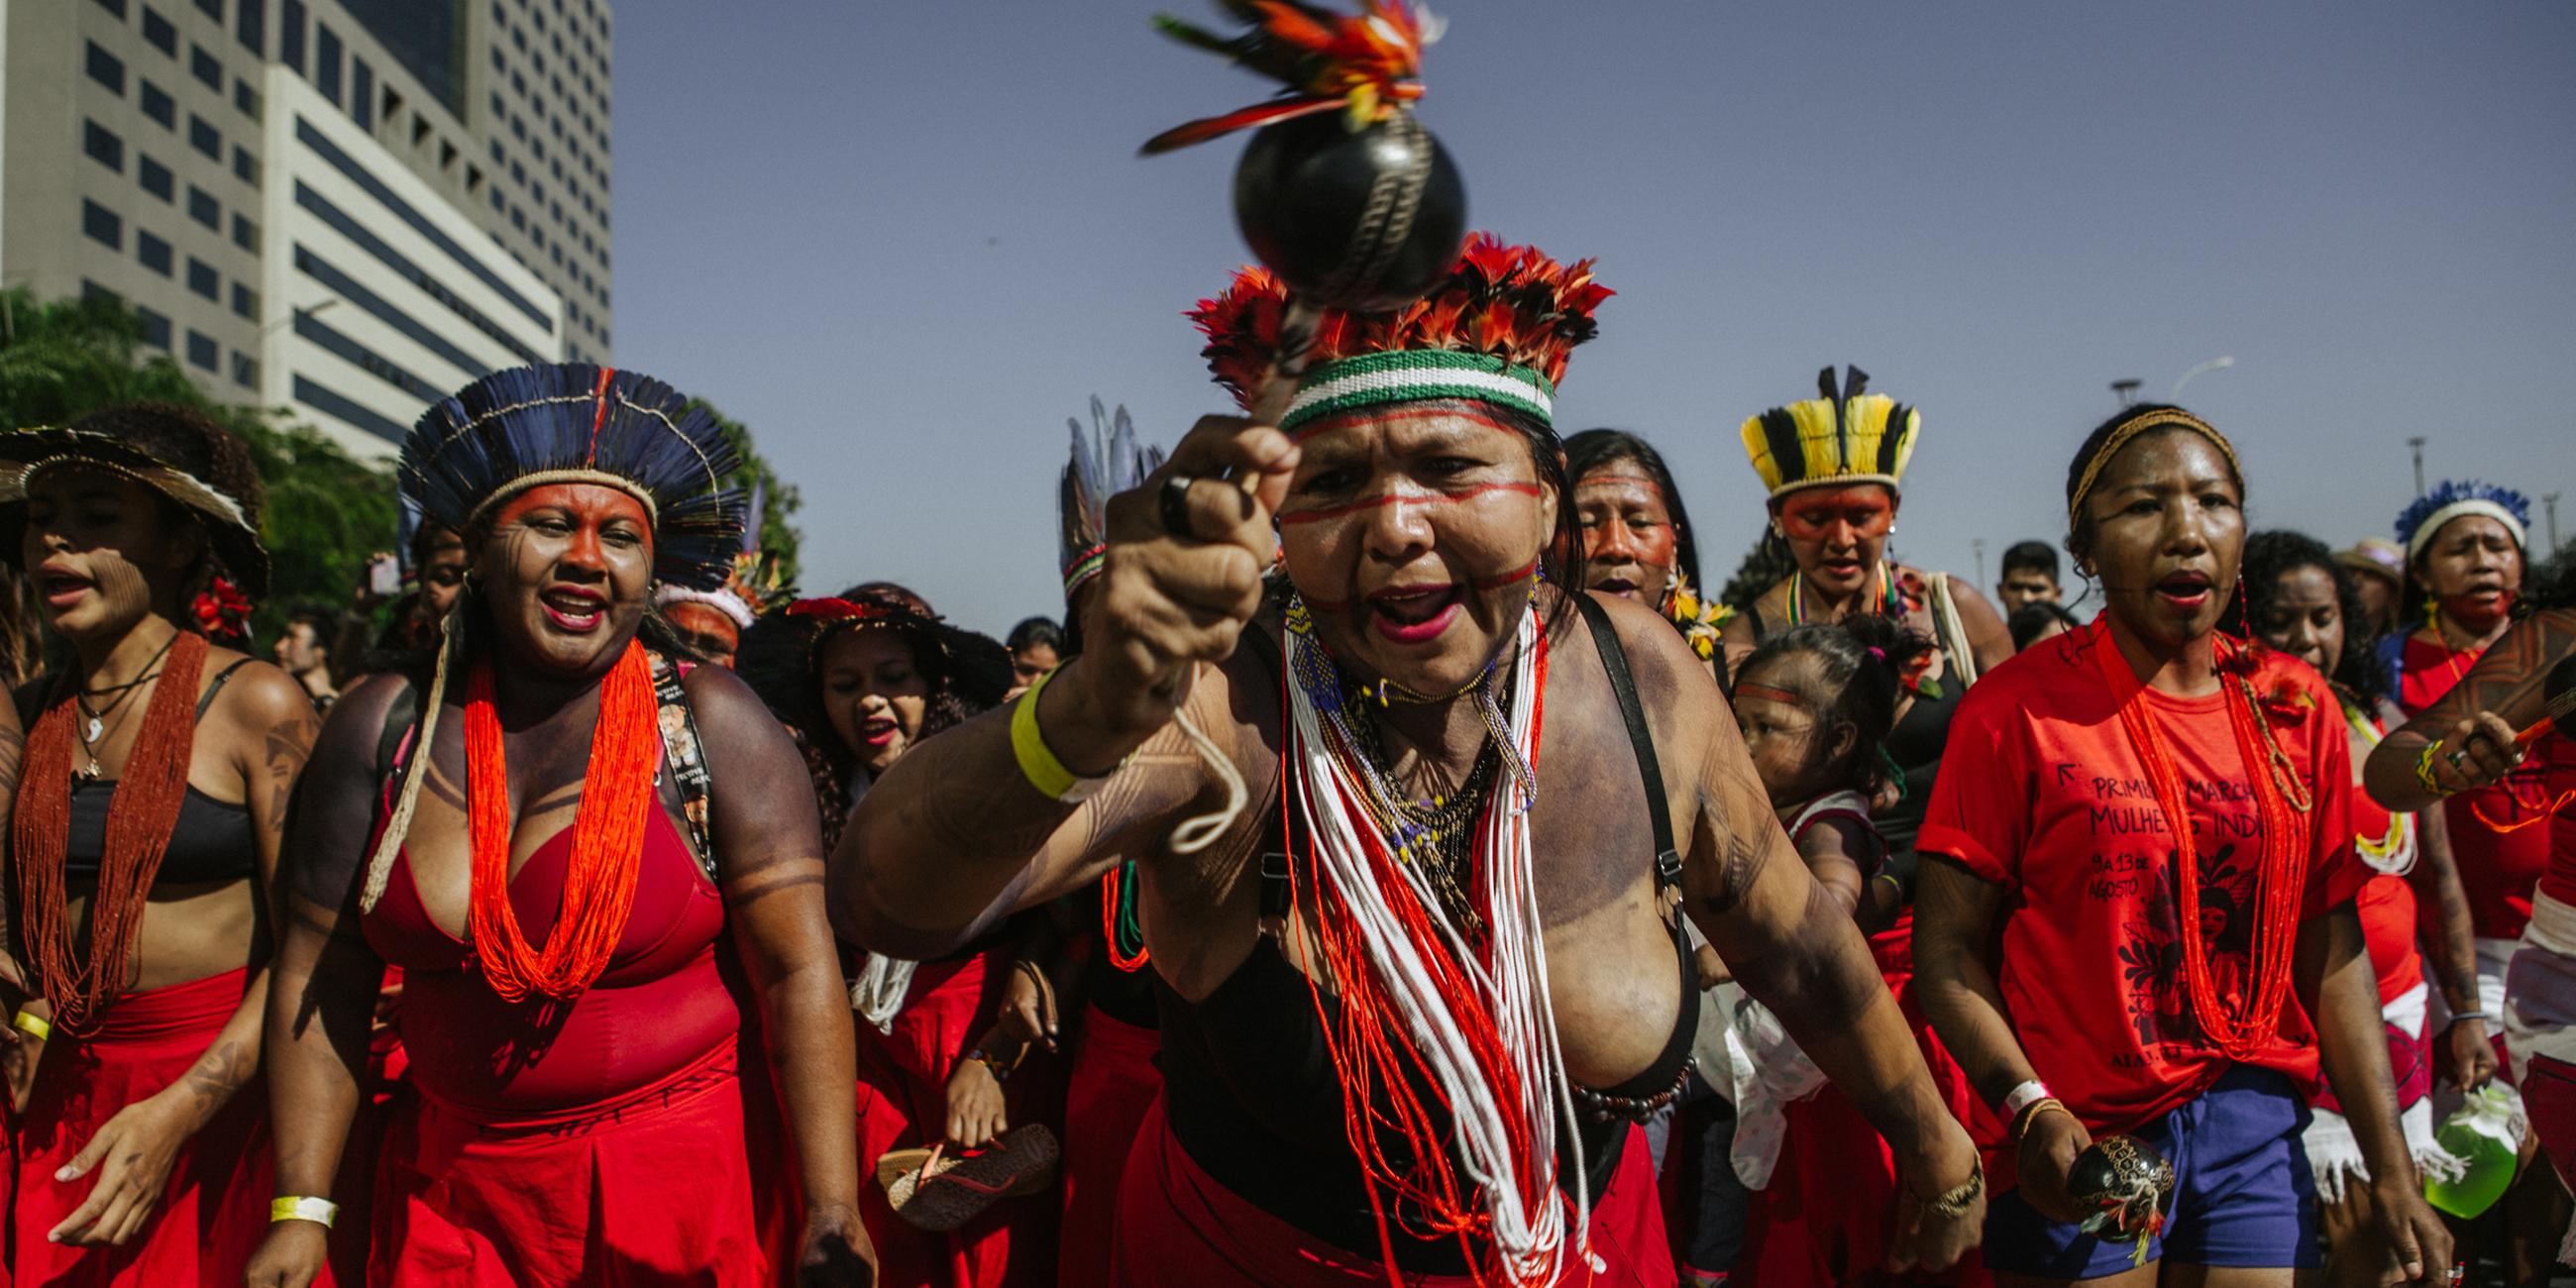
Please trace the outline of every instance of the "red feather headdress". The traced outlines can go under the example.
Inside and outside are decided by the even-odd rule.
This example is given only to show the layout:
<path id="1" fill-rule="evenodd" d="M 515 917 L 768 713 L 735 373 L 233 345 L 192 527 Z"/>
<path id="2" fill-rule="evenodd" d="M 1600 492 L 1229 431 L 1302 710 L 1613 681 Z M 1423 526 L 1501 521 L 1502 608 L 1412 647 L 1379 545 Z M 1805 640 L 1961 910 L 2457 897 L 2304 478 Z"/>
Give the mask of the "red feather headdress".
<path id="1" fill-rule="evenodd" d="M 1386 314 L 1353 314 L 1324 309 L 1317 322 L 1303 387 L 1331 379 L 1335 362 L 1385 353 L 1443 351 L 1480 355 L 1537 374 L 1551 390 L 1564 373 L 1571 350 L 1597 334 L 1594 310 L 1615 293 L 1595 281 L 1589 258 L 1564 265 L 1530 246 L 1506 246 L 1488 233 L 1476 233 L 1469 238 L 1454 269 L 1419 300 Z M 1277 277 L 1263 268 L 1245 267 L 1222 295 L 1201 301 L 1187 315 L 1209 339 L 1202 352 L 1216 380 L 1248 408 L 1278 357 L 1288 293 Z"/>

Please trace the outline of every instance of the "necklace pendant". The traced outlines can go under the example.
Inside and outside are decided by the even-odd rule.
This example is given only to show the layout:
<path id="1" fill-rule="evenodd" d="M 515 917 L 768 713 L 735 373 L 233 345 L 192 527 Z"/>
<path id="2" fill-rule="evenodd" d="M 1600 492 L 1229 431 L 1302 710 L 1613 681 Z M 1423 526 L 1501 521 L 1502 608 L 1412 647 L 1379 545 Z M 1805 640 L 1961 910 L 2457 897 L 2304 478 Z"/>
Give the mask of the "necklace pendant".
<path id="1" fill-rule="evenodd" d="M 99 739 L 103 731 L 103 723 L 98 717 L 92 716 L 87 721 L 84 731 L 84 741 L 95 744 Z"/>

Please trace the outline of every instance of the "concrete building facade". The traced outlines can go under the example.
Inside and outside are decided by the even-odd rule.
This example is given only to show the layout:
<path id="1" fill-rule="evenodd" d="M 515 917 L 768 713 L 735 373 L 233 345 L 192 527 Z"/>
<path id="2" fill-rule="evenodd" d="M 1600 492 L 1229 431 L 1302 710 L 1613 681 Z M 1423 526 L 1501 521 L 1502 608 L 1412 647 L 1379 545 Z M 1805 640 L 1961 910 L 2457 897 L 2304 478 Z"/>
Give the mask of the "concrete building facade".
<path id="1" fill-rule="evenodd" d="M 609 12 L 601 0 L 0 0 L 0 284 L 32 287 L 41 297 L 106 292 L 136 307 L 150 343 L 169 352 L 211 395 L 283 406 L 369 456 L 387 456 L 425 401 L 495 367 L 566 358 L 606 361 L 610 355 Z"/>

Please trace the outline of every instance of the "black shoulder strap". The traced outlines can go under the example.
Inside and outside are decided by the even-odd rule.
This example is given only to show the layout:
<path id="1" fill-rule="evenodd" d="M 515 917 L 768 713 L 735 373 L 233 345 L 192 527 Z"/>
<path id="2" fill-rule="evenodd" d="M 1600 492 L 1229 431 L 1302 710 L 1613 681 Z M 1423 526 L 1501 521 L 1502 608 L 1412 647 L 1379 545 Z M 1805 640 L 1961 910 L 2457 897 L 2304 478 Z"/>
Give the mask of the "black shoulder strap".
<path id="1" fill-rule="evenodd" d="M 1623 718 L 1644 785 L 1657 853 L 1655 859 L 1657 883 L 1667 887 L 1677 884 L 1682 866 L 1672 833 L 1667 797 L 1658 759 L 1623 646 L 1605 610 L 1586 592 L 1572 596 L 1589 628 Z"/>
<path id="2" fill-rule="evenodd" d="M 221 691 L 232 676 L 243 667 L 248 665 L 255 659 L 244 657 L 233 662 L 215 675 L 197 704 L 196 717 L 202 720 Z"/>
<path id="3" fill-rule="evenodd" d="M 375 758 L 376 782 L 389 783 L 396 773 L 403 744 L 417 724 L 421 699 L 419 688 L 407 681 L 396 692 L 388 704 L 385 720 L 378 737 Z"/>
<path id="4" fill-rule="evenodd" d="M 658 722 L 667 762 L 672 771 L 683 814 L 701 868 L 711 882 L 719 880 L 709 824 L 711 777 L 701 747 L 698 731 L 678 666 L 658 651 L 650 654 L 658 708 Z"/>
<path id="5" fill-rule="evenodd" d="M 1260 916 L 1266 924 L 1286 918 L 1293 904 L 1291 850 L 1280 848 L 1280 834 L 1264 832 L 1268 840 L 1259 851 L 1259 884 Z M 1240 638 L 1251 645 L 1269 678 L 1276 684 L 1284 675 L 1284 661 L 1278 641 L 1258 625 L 1247 625 Z M 1290 846 L 1304 848 L 1305 824 L 1301 810 L 1286 807 L 1298 768 L 1293 762 L 1284 769 L 1278 787 L 1291 836 L 1285 839 Z M 1280 718 L 1290 720 L 1293 715 L 1283 708 Z"/>

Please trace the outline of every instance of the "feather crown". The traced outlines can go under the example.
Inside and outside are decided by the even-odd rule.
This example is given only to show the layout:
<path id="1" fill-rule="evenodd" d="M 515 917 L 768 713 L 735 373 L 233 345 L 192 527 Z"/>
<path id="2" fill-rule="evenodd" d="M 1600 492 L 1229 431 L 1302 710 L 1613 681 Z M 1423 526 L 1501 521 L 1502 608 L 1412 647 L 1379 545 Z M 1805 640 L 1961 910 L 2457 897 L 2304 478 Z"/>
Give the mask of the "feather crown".
<path id="1" fill-rule="evenodd" d="M 2395 532 L 2410 564 L 2445 524 L 2457 518 L 2473 514 L 2494 518 L 2507 528 L 2518 548 L 2526 545 L 2530 510 L 2528 499 L 2518 491 L 2474 480 L 2445 480 L 2407 506 L 2396 520 Z"/>
<path id="2" fill-rule="evenodd" d="M 1453 270 L 1422 298 L 1392 312 L 1366 315 L 1324 309 L 1317 321 L 1299 394 L 1281 428 L 1364 403 L 1456 396 L 1502 402 L 1547 418 L 1572 349 L 1597 335 L 1594 311 L 1615 292 L 1596 283 L 1589 258 L 1564 265 L 1530 246 L 1506 246 L 1486 232 L 1470 235 Z M 1281 349 L 1281 328 L 1287 305 L 1287 287 L 1265 268 L 1245 267 L 1221 296 L 1202 300 L 1187 315 L 1208 338 L 1202 353 L 1215 379 L 1248 408 Z M 1396 379 L 1397 372 L 1361 368 L 1414 368 L 1410 379 Z"/>
<path id="3" fill-rule="evenodd" d="M 1216 117 L 1189 122 L 1150 139 L 1141 150 L 1149 155 L 1185 147 L 1243 129 L 1265 126 L 1338 108 L 1346 113 L 1350 129 L 1359 130 L 1421 98 L 1420 65 L 1423 48 L 1439 39 L 1443 24 L 1419 7 L 1400 0 L 1364 0 L 1358 15 L 1345 15 L 1302 0 L 1219 0 L 1219 7 L 1248 27 L 1241 35 L 1225 38 L 1165 14 L 1154 21 L 1158 30 L 1180 42 L 1221 56 L 1282 85 L 1278 98 Z"/>
<path id="4" fill-rule="evenodd" d="M 1920 430 L 1920 412 L 1883 395 L 1865 393 L 1868 375 L 1848 366 L 1838 390 L 1832 366 L 1818 372 L 1819 398 L 1772 408 L 1745 421 L 1740 432 L 1749 457 L 1772 497 L 1810 486 L 1876 483 L 1896 489 L 1908 464 Z"/>
<path id="5" fill-rule="evenodd" d="M 1106 543 L 1106 505 L 1112 496 L 1137 487 L 1164 459 L 1160 447 L 1139 447 L 1127 409 L 1121 404 L 1113 415 L 1106 414 L 1102 400 L 1095 395 L 1090 401 L 1091 427 L 1087 432 L 1079 420 L 1068 417 L 1071 443 L 1070 459 L 1061 477 L 1059 491 L 1060 546 L 1059 563 L 1068 607 L 1077 590 L 1100 572 Z"/>
<path id="6" fill-rule="evenodd" d="M 723 481 L 738 465 L 737 453 L 705 407 L 692 408 L 668 385 L 639 373 L 566 362 L 495 372 L 429 407 L 407 437 L 397 470 L 402 495 L 418 503 L 426 519 L 462 532 L 520 491 L 552 483 L 594 483 L 619 488 L 643 502 L 653 525 L 656 579 L 706 590 L 723 585 L 732 567 L 744 523 L 743 496 Z"/>

